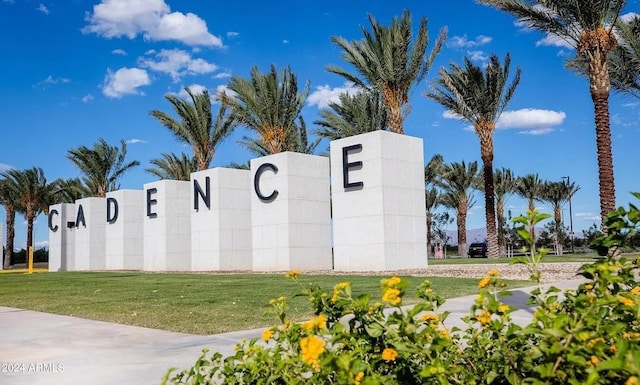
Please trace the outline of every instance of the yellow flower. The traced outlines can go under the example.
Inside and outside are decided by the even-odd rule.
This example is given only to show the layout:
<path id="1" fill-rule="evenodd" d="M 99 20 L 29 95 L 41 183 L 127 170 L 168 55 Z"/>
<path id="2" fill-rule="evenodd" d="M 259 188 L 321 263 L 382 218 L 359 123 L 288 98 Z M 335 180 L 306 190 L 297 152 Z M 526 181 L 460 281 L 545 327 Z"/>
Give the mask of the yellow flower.
<path id="1" fill-rule="evenodd" d="M 496 277 L 500 275 L 500 273 L 499 271 L 495 269 L 491 269 L 488 273 L 489 277 Z"/>
<path id="2" fill-rule="evenodd" d="M 640 333 L 636 332 L 626 332 L 624 333 L 623 334 L 623 338 L 633 339 L 640 338 Z"/>
<path id="3" fill-rule="evenodd" d="M 316 328 L 322 329 L 326 327 L 326 325 L 327 317 L 321 314 L 302 324 L 303 329 L 307 331 L 311 331 L 315 329 Z"/>
<path id="4" fill-rule="evenodd" d="M 615 344 L 614 344 L 610 346 L 609 349 L 610 352 L 615 354 L 617 350 L 617 348 Z"/>
<path id="5" fill-rule="evenodd" d="M 477 302 L 478 301 L 481 301 L 483 299 L 483 295 L 481 294 L 477 294 L 475 298 Z"/>
<path id="6" fill-rule="evenodd" d="M 633 295 L 637 295 L 640 294 L 640 287 L 635 287 L 629 292 Z"/>
<path id="7" fill-rule="evenodd" d="M 302 360 L 313 367 L 317 370 L 319 370 L 319 357 L 324 351 L 325 346 L 326 342 L 320 338 L 316 336 L 308 336 L 310 337 L 305 337 L 300 340 L 301 354 Z"/>
<path id="8" fill-rule="evenodd" d="M 592 348 L 599 342 L 605 342 L 603 338 L 602 337 L 598 337 L 589 341 L 587 345 L 589 347 L 587 348 Z"/>
<path id="9" fill-rule="evenodd" d="M 506 313 L 509 309 L 510 308 L 509 305 L 505 304 L 503 304 L 498 307 L 498 312 L 502 313 Z"/>
<path id="10" fill-rule="evenodd" d="M 351 286 L 351 282 L 340 282 L 334 287 L 339 290 L 341 289 L 344 289 L 350 286 Z"/>
<path id="11" fill-rule="evenodd" d="M 625 383 L 625 385 L 638 385 L 638 380 L 636 376 L 631 376 L 633 377 L 629 377 Z"/>
<path id="12" fill-rule="evenodd" d="M 617 298 L 619 302 L 626 306 L 631 306 L 634 304 L 633 300 L 630 299 L 625 297 L 619 296 Z"/>
<path id="13" fill-rule="evenodd" d="M 598 357 L 594 355 L 593 354 L 587 364 L 589 365 L 596 366 L 598 365 L 599 361 Z"/>
<path id="14" fill-rule="evenodd" d="M 267 329 L 263 331 L 262 335 L 262 339 L 266 342 L 267 342 L 272 338 L 274 334 L 272 330 L 271 329 Z"/>
<path id="15" fill-rule="evenodd" d="M 384 361 L 388 362 L 395 361 L 398 355 L 397 351 L 392 348 L 385 348 L 382 353 L 381 357 Z"/>
<path id="16" fill-rule="evenodd" d="M 282 302 L 283 302 L 288 298 L 285 296 L 280 296 L 277 300 L 277 301 Z"/>
<path id="17" fill-rule="evenodd" d="M 364 373 L 361 371 L 355 376 L 354 381 L 356 385 L 360 385 L 363 378 L 364 377 Z"/>
<path id="18" fill-rule="evenodd" d="M 443 338 L 448 339 L 450 339 L 450 335 L 447 329 L 441 328 L 442 329 L 438 329 L 438 330 Z"/>
<path id="19" fill-rule="evenodd" d="M 491 320 L 491 313 L 486 310 L 482 309 L 484 310 L 481 310 L 481 314 L 476 316 L 477 321 L 481 323 L 483 325 L 488 324 Z"/>
<path id="20" fill-rule="evenodd" d="M 593 287 L 594 286 L 590 284 L 586 284 L 585 287 L 586 290 L 591 290 Z"/>
<path id="21" fill-rule="evenodd" d="M 389 288 L 391 289 L 386 290 L 382 298 L 383 301 L 392 305 L 396 305 L 400 304 L 401 300 L 399 296 L 401 292 L 397 289 Z"/>
<path id="22" fill-rule="evenodd" d="M 338 299 L 340 295 L 341 290 L 343 290 L 352 285 L 351 284 L 350 282 L 341 282 L 336 285 L 335 285 L 333 293 L 331 300 L 332 302 L 336 302 Z"/>
<path id="23" fill-rule="evenodd" d="M 429 313 L 425 313 L 421 318 L 422 321 L 428 322 L 430 321 L 439 322 L 439 317 L 437 314 Z"/>
<path id="24" fill-rule="evenodd" d="M 480 281 L 478 285 L 479 288 L 482 289 L 486 287 L 490 284 L 491 280 L 489 277 L 486 277 L 481 280 Z"/>
<path id="25" fill-rule="evenodd" d="M 401 279 L 399 277 L 395 276 L 386 280 L 386 285 L 390 287 L 394 287 L 401 283 Z"/>
<path id="26" fill-rule="evenodd" d="M 300 271 L 296 269 L 292 269 L 292 270 L 285 274 L 285 277 L 291 279 L 299 277 L 301 274 L 301 272 Z"/>

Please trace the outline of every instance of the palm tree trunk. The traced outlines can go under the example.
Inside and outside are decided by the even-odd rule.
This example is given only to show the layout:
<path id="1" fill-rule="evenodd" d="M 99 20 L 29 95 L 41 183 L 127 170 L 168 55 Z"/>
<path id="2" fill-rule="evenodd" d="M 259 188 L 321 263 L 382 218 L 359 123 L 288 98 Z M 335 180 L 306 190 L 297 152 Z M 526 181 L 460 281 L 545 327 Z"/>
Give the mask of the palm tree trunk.
<path id="1" fill-rule="evenodd" d="M 497 202 L 496 205 L 497 227 L 497 238 L 500 255 L 506 255 L 506 241 L 504 231 L 505 224 L 504 217 L 504 204 L 501 202 Z"/>
<path id="2" fill-rule="evenodd" d="M 495 203 L 493 167 L 493 140 L 490 132 L 484 132 L 480 137 L 481 151 L 481 155 L 483 163 L 484 189 L 485 201 L 485 222 L 487 234 L 488 250 L 488 258 L 496 258 L 500 257 L 497 239 L 496 226 Z"/>
<path id="3" fill-rule="evenodd" d="M 400 134 L 404 134 L 403 125 L 403 120 L 402 113 L 400 108 L 391 108 L 389 112 L 389 127 L 390 131 L 396 133 Z"/>
<path id="4" fill-rule="evenodd" d="M 427 238 L 427 257 L 428 259 L 431 251 L 432 237 L 432 214 L 429 210 L 426 215 Z"/>
<path id="5" fill-rule="evenodd" d="M 14 223 L 15 225 L 15 211 L 13 208 L 9 208 L 5 207 L 6 211 L 6 248 L 4 254 L 4 261 L 3 268 L 8 269 L 11 264 L 11 257 L 13 253 L 14 246 L 15 230 Z"/>
<path id="6" fill-rule="evenodd" d="M 594 104 L 596 133 L 597 155 L 599 178 L 599 185 L 600 211 L 603 227 L 603 232 L 607 234 L 607 230 L 604 225 L 607 214 L 615 209 L 615 190 L 613 166 L 611 143 L 611 132 L 610 127 L 609 104 L 610 82 L 606 57 L 603 53 L 596 56 L 591 60 L 589 74 L 591 96 Z"/>
<path id="7" fill-rule="evenodd" d="M 554 217 L 556 237 L 556 254 L 559 256 L 563 254 L 562 246 L 561 233 L 563 228 L 562 224 L 562 220 L 561 209 L 560 205 L 556 205 L 554 208 Z"/>
<path id="8" fill-rule="evenodd" d="M 466 235 L 466 225 L 467 205 L 467 201 L 466 196 L 459 204 L 458 208 L 457 217 L 458 246 L 458 255 L 463 258 L 467 258 Z"/>
<path id="9" fill-rule="evenodd" d="M 28 213 L 27 214 L 27 241 L 26 245 L 27 255 L 27 263 L 28 261 L 28 253 L 29 247 L 34 246 L 33 243 L 33 224 L 35 215 L 32 211 Z"/>

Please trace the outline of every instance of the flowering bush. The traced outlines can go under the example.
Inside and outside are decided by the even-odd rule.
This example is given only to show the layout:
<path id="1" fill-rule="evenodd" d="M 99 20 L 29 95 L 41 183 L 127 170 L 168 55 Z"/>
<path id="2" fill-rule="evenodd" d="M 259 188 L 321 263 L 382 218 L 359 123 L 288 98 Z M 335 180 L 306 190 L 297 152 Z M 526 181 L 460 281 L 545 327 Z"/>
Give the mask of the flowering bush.
<path id="1" fill-rule="evenodd" d="M 271 300 L 271 310 L 281 323 L 264 331 L 261 338 L 238 344 L 234 355 L 223 357 L 218 353 L 210 355 L 205 351 L 192 368 L 173 375 L 167 373 L 163 383 L 186 384 L 528 384 L 637 384 L 640 374 L 640 286 L 636 278 L 640 264 L 640 258 L 634 261 L 610 257 L 582 267 L 581 275 L 587 280 L 575 290 L 561 292 L 555 288 L 533 290 L 530 302 L 536 307 L 531 322 L 522 328 L 512 321 L 511 313 L 515 310 L 503 301 L 506 295 L 499 271 L 493 270 L 479 282 L 479 293 L 466 319 L 466 330 L 447 329 L 444 324 L 449 313 L 438 311 L 444 300 L 433 293 L 428 280 L 417 288 L 418 305 L 401 307 L 409 283 L 397 276 L 382 280 L 382 303 L 376 302 L 367 293 L 353 298 L 350 282 L 340 283 L 329 291 L 315 285 L 305 286 L 299 280 L 299 272 L 291 271 L 287 276 L 301 284 L 301 295 L 308 297 L 315 316 L 306 322 L 295 323 L 287 318 L 286 297 Z M 618 210 L 614 216 L 623 217 L 628 226 L 636 226 L 640 216 L 632 205 L 630 210 Z M 532 270 L 532 279 L 539 279 L 537 264 L 544 253 L 542 249 L 524 261 Z M 524 228 L 544 218 L 535 211 L 517 220 Z M 609 238 L 599 240 L 604 243 L 620 238 L 616 231 L 635 231 L 621 225 L 618 230 L 609 228 Z"/>

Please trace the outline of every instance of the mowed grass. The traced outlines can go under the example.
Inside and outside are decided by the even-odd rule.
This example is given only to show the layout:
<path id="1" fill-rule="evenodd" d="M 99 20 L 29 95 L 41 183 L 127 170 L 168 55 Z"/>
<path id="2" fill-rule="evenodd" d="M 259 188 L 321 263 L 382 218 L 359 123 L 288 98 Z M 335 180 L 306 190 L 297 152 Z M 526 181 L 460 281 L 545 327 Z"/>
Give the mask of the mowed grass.
<path id="1" fill-rule="evenodd" d="M 454 257 L 456 258 L 439 259 L 429 258 L 429 264 L 435 265 L 476 264 L 507 264 L 512 262 L 514 258 L 499 258 L 495 259 L 483 258 L 464 258 Z M 601 258 L 595 253 L 589 253 L 587 254 L 567 254 L 560 256 L 548 255 L 543 258 L 543 263 L 553 263 L 576 262 L 592 263 Z"/>
<path id="2" fill-rule="evenodd" d="M 288 313 L 291 318 L 298 320 L 307 319 L 311 314 L 307 298 L 294 296 L 302 290 L 299 285 L 280 274 L 185 274 L 163 273 L 61 272 L 55 273 L 21 274 L 3 274 L 0 278 L 0 305 L 117 323 L 203 335 L 271 326 L 277 324 L 277 319 L 272 315 L 264 314 L 270 308 L 268 304 L 271 299 L 286 295 L 290 307 Z M 332 275 L 304 275 L 299 278 L 305 285 L 312 282 L 324 288 L 331 294 L 332 287 L 339 282 L 352 281 L 354 297 L 366 292 L 380 297 L 380 276 Z M 430 277 L 435 293 L 447 298 L 476 294 L 478 279 Z M 404 277 L 411 282 L 404 304 L 415 302 L 415 289 L 425 279 L 421 277 Z M 513 288 L 531 285 L 530 281 L 507 281 L 508 287 Z"/>

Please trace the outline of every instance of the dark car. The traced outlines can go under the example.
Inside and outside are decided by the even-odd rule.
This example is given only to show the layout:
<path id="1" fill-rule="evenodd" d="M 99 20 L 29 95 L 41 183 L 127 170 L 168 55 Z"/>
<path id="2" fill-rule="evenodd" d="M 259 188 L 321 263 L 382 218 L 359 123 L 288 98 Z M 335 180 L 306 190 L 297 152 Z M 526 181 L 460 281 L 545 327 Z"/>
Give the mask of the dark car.
<path id="1" fill-rule="evenodd" d="M 483 242 L 484 243 L 472 243 L 469 248 L 468 255 L 470 258 L 477 257 L 487 258 L 487 244 Z"/>

